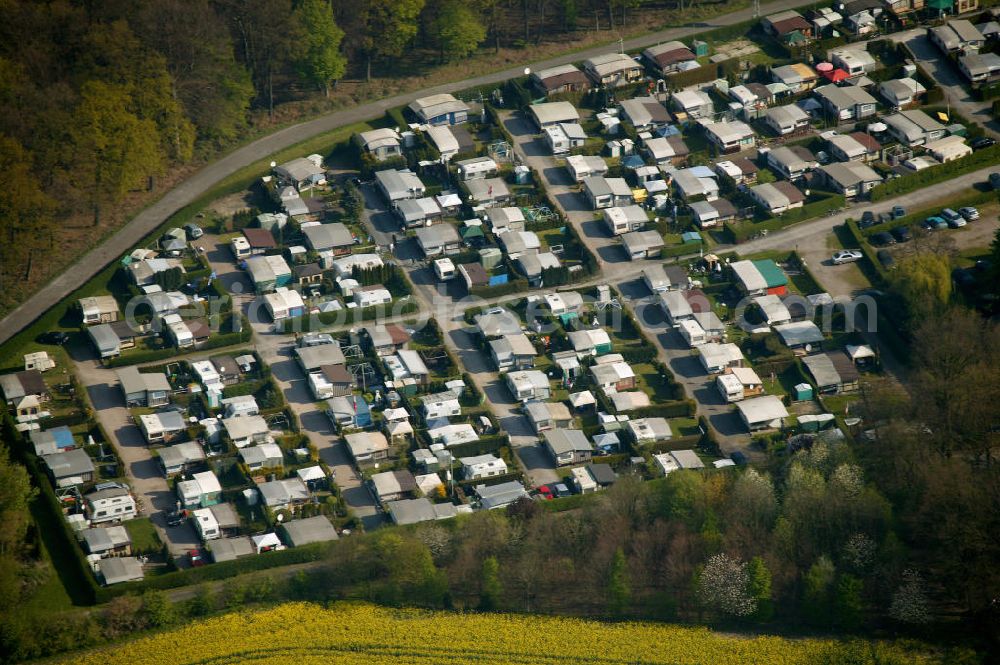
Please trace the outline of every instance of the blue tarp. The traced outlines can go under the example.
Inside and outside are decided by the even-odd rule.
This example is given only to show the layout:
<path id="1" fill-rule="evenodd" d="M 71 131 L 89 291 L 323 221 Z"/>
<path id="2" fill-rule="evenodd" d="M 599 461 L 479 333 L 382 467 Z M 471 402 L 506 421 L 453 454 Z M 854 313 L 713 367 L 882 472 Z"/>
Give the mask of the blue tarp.
<path id="1" fill-rule="evenodd" d="M 667 126 L 660 127 L 655 130 L 654 133 L 661 137 L 666 138 L 672 136 L 676 136 L 681 134 L 680 129 L 673 125 L 665 125 Z"/>
<path id="2" fill-rule="evenodd" d="M 683 243 L 699 243 L 704 241 L 698 232 L 690 231 L 681 234 L 682 239 Z"/>
<path id="3" fill-rule="evenodd" d="M 635 155 L 631 155 L 624 157 L 621 161 L 621 163 L 624 168 L 634 169 L 639 168 L 645 165 L 644 161 L 641 156 Z"/>
<path id="4" fill-rule="evenodd" d="M 502 274 L 494 275 L 490 276 L 489 282 L 489 286 L 493 286 L 505 284 L 508 282 L 508 276 L 507 272 Z"/>

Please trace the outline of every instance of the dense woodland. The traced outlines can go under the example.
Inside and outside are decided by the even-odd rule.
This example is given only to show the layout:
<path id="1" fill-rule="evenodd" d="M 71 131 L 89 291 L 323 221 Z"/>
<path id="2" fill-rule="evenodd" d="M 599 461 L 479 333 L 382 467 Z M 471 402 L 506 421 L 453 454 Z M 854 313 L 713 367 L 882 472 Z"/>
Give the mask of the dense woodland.
<path id="1" fill-rule="evenodd" d="M 640 0 L 369 0 L 347 3 L 324 0 L 267 0 L 55 1 L 0 0 L 4 18 L 0 33 L 0 159 L 7 185 L 0 194 L 0 314 L 10 309 L 42 281 L 124 219 L 129 210 L 142 203 L 134 193 L 169 188 L 185 169 L 271 125 L 269 119 L 282 109 L 310 99 L 324 100 L 341 80 L 401 80 L 424 74 L 440 63 L 463 59 L 479 49 L 522 48 L 545 40 L 570 40 L 593 29 L 614 29 L 631 16 L 684 6 L 684 0 L 644 3 Z M 371 87 L 357 99 L 389 88 Z"/>

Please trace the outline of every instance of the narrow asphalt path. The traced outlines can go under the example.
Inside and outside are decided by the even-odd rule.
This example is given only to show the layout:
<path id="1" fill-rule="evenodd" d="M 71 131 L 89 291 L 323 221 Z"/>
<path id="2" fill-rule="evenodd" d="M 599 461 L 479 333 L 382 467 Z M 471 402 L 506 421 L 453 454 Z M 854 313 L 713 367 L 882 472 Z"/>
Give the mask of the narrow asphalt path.
<path id="1" fill-rule="evenodd" d="M 369 120 L 382 116 L 388 109 L 408 103 L 414 98 L 444 92 L 455 92 L 472 87 L 497 83 L 523 74 L 524 65 L 375 101 L 282 129 L 235 150 L 206 166 L 139 213 L 123 227 L 100 245 L 90 251 L 0 321 L 0 343 L 5 342 L 126 252 L 175 213 L 190 204 L 228 176 L 279 151 L 339 127 Z M 626 40 L 621 45 L 627 50 L 634 50 L 665 41 L 683 38 L 716 28 L 736 24 L 752 18 L 752 10 L 747 8 L 720 16 L 695 26 L 672 28 Z M 607 52 L 613 47 L 605 45 L 574 52 L 540 62 L 524 64 L 537 69 L 578 61 Z M 777 0 L 761 6 L 762 15 L 810 4 L 801 0 Z"/>

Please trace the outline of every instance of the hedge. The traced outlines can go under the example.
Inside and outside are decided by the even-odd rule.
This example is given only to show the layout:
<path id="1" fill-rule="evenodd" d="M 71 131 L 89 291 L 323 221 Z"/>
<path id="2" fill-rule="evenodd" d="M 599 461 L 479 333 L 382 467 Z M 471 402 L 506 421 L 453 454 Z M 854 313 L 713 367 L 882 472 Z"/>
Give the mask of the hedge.
<path id="1" fill-rule="evenodd" d="M 638 450 L 655 454 L 688 449 L 699 446 L 702 439 L 702 434 L 694 434 L 692 435 L 672 438 L 669 440 L 651 444 L 642 444 L 633 446 Z"/>
<path id="2" fill-rule="evenodd" d="M 243 328 L 240 332 L 212 335 L 209 340 L 200 346 L 189 350 L 179 350 L 173 347 L 168 347 L 163 349 L 134 351 L 105 361 L 105 367 L 113 368 L 131 365 L 148 363 L 173 358 L 180 354 L 191 352 L 197 352 L 243 344 L 250 341 L 252 334 L 252 329 L 245 319 Z"/>
<path id="3" fill-rule="evenodd" d="M 13 460 L 25 466 L 38 493 L 31 502 L 31 512 L 41 539 L 44 543 L 55 570 L 75 605 L 93 605 L 97 597 L 98 585 L 84 554 L 68 522 L 64 517 L 62 506 L 53 489 L 48 476 L 42 468 L 37 458 L 24 443 L 9 412 L 4 411 L 0 428 L 0 437 L 7 446 Z"/>
<path id="4" fill-rule="evenodd" d="M 455 458 L 480 455 L 488 453 L 495 453 L 502 447 L 509 444 L 509 437 L 506 433 L 501 435 L 486 436 L 474 441 L 457 444 L 449 447 L 449 451 Z"/>
<path id="5" fill-rule="evenodd" d="M 760 222 L 745 223 L 725 222 L 724 227 L 734 243 L 742 243 L 758 232 L 779 230 L 796 223 L 817 217 L 822 213 L 830 209 L 843 208 L 846 204 L 845 196 L 834 194 L 828 194 L 825 198 L 808 203 L 799 208 L 789 211 L 778 217 L 774 217 Z"/>
<path id="6" fill-rule="evenodd" d="M 953 179 L 986 167 L 994 166 L 1000 162 L 1000 145 L 995 145 L 990 147 L 977 151 L 968 156 L 937 166 L 918 171 L 887 181 L 873 189 L 870 194 L 871 201 L 875 202 Z"/>
<path id="7" fill-rule="evenodd" d="M 420 306 L 411 298 L 397 312 L 396 307 L 397 301 L 393 302 L 388 313 L 386 306 L 376 305 L 364 308 L 343 309 L 331 312 L 311 313 L 303 316 L 286 319 L 282 322 L 281 327 L 283 333 L 307 332 L 331 325 L 348 325 L 383 318 L 387 316 L 405 315 L 417 312 Z"/>
<path id="8" fill-rule="evenodd" d="M 504 474 L 481 478 L 458 481 L 456 484 L 464 488 L 474 487 L 480 485 L 493 486 L 505 482 L 516 480 L 520 480 L 522 476 L 520 472 L 515 471 Z"/>
<path id="9" fill-rule="evenodd" d="M 117 596 L 132 594 L 140 595 L 144 591 L 150 589 L 165 590 L 217 580 L 225 579 L 253 572 L 291 565 L 318 561 L 328 558 L 338 545 L 338 540 L 312 544 L 216 563 L 210 565 L 171 572 L 147 578 L 141 581 L 116 585 L 112 587 L 98 588 L 96 596 L 97 602 L 106 602 Z"/>
<path id="10" fill-rule="evenodd" d="M 853 241 L 863 254 L 863 258 L 859 263 L 859 267 L 872 284 L 877 286 L 885 282 L 885 274 L 880 262 L 877 259 L 876 252 L 874 248 L 868 243 L 854 220 L 849 219 L 844 226 L 846 231 Z"/>
<path id="11" fill-rule="evenodd" d="M 638 364 L 650 362 L 657 357 L 657 349 L 647 342 L 640 346 L 633 346 L 617 350 L 626 362 L 633 364 Z"/>
<path id="12" fill-rule="evenodd" d="M 462 379 L 466 386 L 460 398 L 460 403 L 464 406 L 478 406 L 482 404 L 484 400 L 484 396 L 477 386 L 468 372 L 462 374 Z"/>
<path id="13" fill-rule="evenodd" d="M 632 418 L 640 418 L 659 417 L 666 418 L 691 417 L 695 415 L 697 407 L 695 400 L 686 399 L 670 402 L 651 405 L 630 410 L 627 414 Z"/>
<path id="14" fill-rule="evenodd" d="M 469 293 L 474 296 L 484 298 L 495 298 L 519 292 L 528 291 L 530 288 L 528 281 L 524 279 L 516 278 L 505 283 L 493 286 L 477 286 L 469 289 Z"/>

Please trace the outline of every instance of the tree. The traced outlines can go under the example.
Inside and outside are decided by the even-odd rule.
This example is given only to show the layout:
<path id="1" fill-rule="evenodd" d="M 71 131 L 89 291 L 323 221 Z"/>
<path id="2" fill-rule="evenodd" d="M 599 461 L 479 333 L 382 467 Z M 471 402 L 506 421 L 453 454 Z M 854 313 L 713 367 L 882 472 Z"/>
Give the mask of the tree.
<path id="1" fill-rule="evenodd" d="M 502 586 L 499 577 L 499 563 L 495 555 L 485 559 L 482 566 L 480 592 L 479 609 L 483 611 L 490 611 L 498 609 L 502 592 Z"/>
<path id="2" fill-rule="evenodd" d="M 194 123 L 199 138 L 217 144 L 227 143 L 235 139 L 246 124 L 246 115 L 254 95 L 254 88 L 249 71 L 236 60 L 232 39 L 222 18 L 208 0 L 162 0 L 137 5 L 138 14 L 131 22 L 140 38 L 164 56 L 167 68 L 173 79 L 173 89 L 188 118 Z"/>
<path id="3" fill-rule="evenodd" d="M 141 600 L 141 618 L 143 623 L 150 628 L 157 628 L 171 625 L 176 619 L 175 608 L 167 595 L 161 590 L 150 589 L 143 593 Z"/>
<path id="4" fill-rule="evenodd" d="M 95 226 L 100 220 L 100 206 L 106 202 L 117 202 L 129 191 L 143 186 L 147 177 L 159 172 L 164 164 L 157 140 L 158 132 L 154 121 L 141 119 L 131 112 L 132 101 L 127 87 L 95 81 L 84 83 L 80 102 L 76 109 L 74 124 L 70 127 L 71 145 L 69 149 L 76 158 L 73 180 L 89 201 L 93 211 Z"/>
<path id="5" fill-rule="evenodd" d="M 440 58 L 442 62 L 463 58 L 475 52 L 479 45 L 486 38 L 486 31 L 476 14 L 469 5 L 461 0 L 444 0 L 439 9 L 433 24 L 439 46 Z"/>
<path id="6" fill-rule="evenodd" d="M 5 448 L 0 447 L 0 556 L 13 555 L 17 554 L 22 546 L 26 535 L 30 520 L 29 503 L 37 491 L 31 486 L 27 471 L 23 466 L 12 461 Z"/>
<path id="7" fill-rule="evenodd" d="M 803 608 L 806 618 L 812 623 L 817 625 L 828 624 L 830 619 L 831 589 L 834 579 L 835 569 L 833 564 L 827 556 L 820 556 L 807 572 L 803 580 Z"/>
<path id="8" fill-rule="evenodd" d="M 903 572 L 903 581 L 894 594 L 890 608 L 889 613 L 892 618 L 902 623 L 913 624 L 926 624 L 931 620 L 924 582 L 919 573 L 913 570 L 908 570 Z"/>
<path id="9" fill-rule="evenodd" d="M 138 597 L 129 595 L 115 597 L 106 604 L 101 614 L 101 625 L 104 636 L 109 639 L 115 639 L 140 629 L 144 626 L 140 612 L 141 602 Z"/>
<path id="10" fill-rule="evenodd" d="M 627 562 L 623 549 L 619 547 L 616 551 L 612 560 L 608 580 L 608 612 L 614 616 L 619 616 L 627 612 L 631 599 L 631 584 L 629 576 Z"/>
<path id="11" fill-rule="evenodd" d="M 839 627 L 848 631 L 854 631 L 860 627 L 862 619 L 862 595 L 863 585 L 861 580 L 849 574 L 843 574 L 838 577 L 834 591 L 833 600 L 834 617 Z"/>
<path id="12" fill-rule="evenodd" d="M 756 602 L 757 608 L 753 617 L 759 621 L 766 621 L 770 619 L 773 613 L 772 588 L 772 578 L 771 573 L 763 559 L 759 556 L 751 559 L 747 567 L 747 593 Z"/>
<path id="13" fill-rule="evenodd" d="M 0 235 L 4 239 L 0 244 L 0 276 L 9 272 L 15 281 L 30 279 L 33 253 L 43 248 L 43 239 L 52 242 L 51 203 L 39 185 L 39 180 L 32 168 L 32 157 L 17 140 L 0 134 L 0 170 L 4 175 L 4 187 L 0 189 Z M 0 278 L 0 291 L 7 286 Z"/>
<path id="14" fill-rule="evenodd" d="M 891 279 L 892 287 L 903 297 L 912 318 L 920 318 L 938 310 L 947 303 L 950 297 L 952 284 L 949 257 L 930 253 L 917 253 L 899 261 Z"/>
<path id="15" fill-rule="evenodd" d="M 735 617 L 746 617 L 754 613 L 757 608 L 755 599 L 749 594 L 749 581 L 746 564 L 721 553 L 710 558 L 697 576 L 696 590 L 700 603 L 708 609 Z"/>
<path id="16" fill-rule="evenodd" d="M 361 24 L 360 39 L 360 50 L 364 54 L 366 65 L 366 80 L 371 81 L 372 62 L 377 59 L 402 56 L 405 49 L 417 33 L 419 16 L 424 7 L 424 0 L 362 0 L 357 10 Z"/>
<path id="17" fill-rule="evenodd" d="M 347 61 L 340 48 L 344 33 L 335 23 L 332 8 L 327 0 L 303 0 L 296 13 L 297 18 L 302 28 L 303 38 L 299 60 L 299 68 L 303 76 L 324 90 L 325 96 L 329 98 L 330 88 L 346 73 Z"/>

